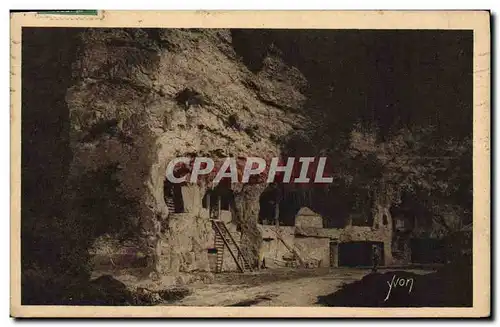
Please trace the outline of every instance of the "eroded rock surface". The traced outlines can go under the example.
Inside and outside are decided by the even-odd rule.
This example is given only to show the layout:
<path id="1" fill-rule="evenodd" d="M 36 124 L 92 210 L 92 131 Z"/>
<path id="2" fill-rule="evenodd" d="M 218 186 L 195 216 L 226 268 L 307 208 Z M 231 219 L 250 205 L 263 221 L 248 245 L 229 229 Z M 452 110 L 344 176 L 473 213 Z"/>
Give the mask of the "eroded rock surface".
<path id="1" fill-rule="evenodd" d="M 163 188 L 166 166 L 172 158 L 188 154 L 209 156 L 213 158 L 258 156 L 263 157 L 279 156 L 280 150 L 279 138 L 286 135 L 305 119 L 298 113 L 306 98 L 302 92 L 308 83 L 297 69 L 286 65 L 272 49 L 268 51 L 259 72 L 251 72 L 239 58 L 232 47 L 231 33 L 227 30 L 154 30 L 94 29 L 81 32 L 81 48 L 75 66 L 75 83 L 69 88 L 66 96 L 71 118 L 70 132 L 73 157 L 70 170 L 71 204 L 75 215 L 86 217 L 102 216 L 108 223 L 97 232 L 113 235 L 133 235 L 139 252 L 157 252 L 161 258 L 159 263 L 148 263 L 165 272 L 191 271 L 208 271 L 207 249 L 211 227 L 209 221 L 198 219 L 196 210 L 179 215 L 171 215 L 164 201 Z M 242 243 L 256 257 L 260 236 L 256 227 L 258 215 L 258 200 L 262 186 L 248 186 L 241 190 L 236 190 L 237 215 L 242 232 Z M 103 189 L 92 189 L 99 184 Z"/>

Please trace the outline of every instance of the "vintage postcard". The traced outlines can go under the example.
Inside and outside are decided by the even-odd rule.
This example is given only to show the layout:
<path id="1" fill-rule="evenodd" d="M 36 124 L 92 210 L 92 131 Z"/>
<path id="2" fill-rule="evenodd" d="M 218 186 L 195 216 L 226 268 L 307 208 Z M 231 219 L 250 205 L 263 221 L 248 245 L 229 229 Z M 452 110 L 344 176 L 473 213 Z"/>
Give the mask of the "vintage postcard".
<path id="1" fill-rule="evenodd" d="M 20 317 L 486 317 L 490 316 L 490 15 L 488 11 L 310 11 L 199 11 L 53 11 L 11 14 L 11 316 Z"/>

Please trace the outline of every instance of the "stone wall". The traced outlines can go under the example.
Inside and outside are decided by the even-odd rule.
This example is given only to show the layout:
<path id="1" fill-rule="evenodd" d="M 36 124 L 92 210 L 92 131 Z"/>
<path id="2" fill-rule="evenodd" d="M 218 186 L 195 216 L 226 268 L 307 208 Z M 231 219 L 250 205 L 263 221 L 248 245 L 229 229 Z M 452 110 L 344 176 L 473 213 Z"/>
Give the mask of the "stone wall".
<path id="1" fill-rule="evenodd" d="M 389 229 L 381 226 L 377 229 L 365 226 L 347 226 L 342 229 L 324 229 L 326 234 L 333 240 L 336 240 L 340 243 L 357 241 L 376 242 L 383 242 L 384 246 L 383 250 L 384 254 L 385 265 L 390 265 L 394 263 L 392 257 L 392 231 Z"/>
<path id="2" fill-rule="evenodd" d="M 161 242 L 161 254 L 162 272 L 173 272 L 206 271 L 210 271 L 207 248 L 213 248 L 214 240 L 214 235 L 211 223 L 208 219 L 196 216 L 190 213 L 183 213 L 179 214 L 170 215 L 169 223 L 169 227 Z"/>
<path id="3" fill-rule="evenodd" d="M 202 213 L 202 209 L 204 209 L 202 205 L 202 201 L 204 193 L 204 189 L 195 184 L 188 184 L 181 187 L 182 197 L 183 202 L 184 206 L 184 212 L 192 213 L 193 215 L 200 216 L 205 213 Z"/>
<path id="4" fill-rule="evenodd" d="M 261 259 L 265 257 L 266 267 L 271 268 L 284 267 L 285 261 L 283 257 L 290 257 L 291 254 L 287 247 L 278 237 L 275 231 L 277 230 L 280 236 L 289 247 L 294 247 L 295 237 L 295 226 L 281 226 L 279 227 L 267 225 L 257 225 L 262 234 L 263 240 L 260 251 L 261 251 L 260 255 Z"/>
<path id="5" fill-rule="evenodd" d="M 328 238 L 313 237 L 295 236 L 295 242 L 294 244 L 304 261 L 312 267 L 329 267 L 330 263 L 330 249 L 329 247 L 330 239 Z"/>
<path id="6" fill-rule="evenodd" d="M 382 225 L 377 229 L 372 227 L 360 226 L 347 226 L 341 229 L 333 228 L 314 228 L 279 226 L 278 229 L 285 240 L 290 247 L 294 247 L 304 261 L 317 261 L 321 260 L 321 266 L 326 267 L 330 265 L 330 241 L 339 243 L 359 241 L 374 242 L 382 242 L 384 254 L 384 265 L 390 265 L 395 263 L 392 257 L 392 231 Z M 271 268 L 276 267 L 283 266 L 283 256 L 290 256 L 290 252 L 277 237 L 275 231 L 277 226 L 259 225 L 264 240 L 261 251 L 263 256 L 266 257 L 266 265 Z M 314 229 L 318 233 L 310 233 Z M 335 266 L 335 262 L 331 263 Z"/>
<path id="7" fill-rule="evenodd" d="M 295 224 L 296 226 L 305 227 L 309 227 L 322 228 L 323 226 L 323 219 L 321 216 L 311 215 L 300 215 L 295 218 Z"/>

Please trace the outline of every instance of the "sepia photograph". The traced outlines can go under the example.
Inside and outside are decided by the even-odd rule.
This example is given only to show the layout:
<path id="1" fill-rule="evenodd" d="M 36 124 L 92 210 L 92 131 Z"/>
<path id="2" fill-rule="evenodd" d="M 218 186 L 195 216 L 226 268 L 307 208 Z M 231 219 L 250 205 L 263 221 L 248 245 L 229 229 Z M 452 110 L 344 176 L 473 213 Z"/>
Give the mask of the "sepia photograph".
<path id="1" fill-rule="evenodd" d="M 12 194 L 11 240 L 12 292 L 11 315 L 24 316 L 129 316 L 309 316 L 488 316 L 490 308 L 489 182 L 489 12 L 428 12 L 302 13 L 304 19 L 295 26 L 285 25 L 298 20 L 293 14 L 272 25 L 280 13 L 262 15 L 262 25 L 251 14 L 190 12 L 153 14 L 105 12 L 66 21 L 64 14 L 12 14 L 17 65 L 13 63 Z M 164 27 L 162 16 L 180 19 Z M 206 311 L 195 312 L 193 307 L 204 307 Z"/>

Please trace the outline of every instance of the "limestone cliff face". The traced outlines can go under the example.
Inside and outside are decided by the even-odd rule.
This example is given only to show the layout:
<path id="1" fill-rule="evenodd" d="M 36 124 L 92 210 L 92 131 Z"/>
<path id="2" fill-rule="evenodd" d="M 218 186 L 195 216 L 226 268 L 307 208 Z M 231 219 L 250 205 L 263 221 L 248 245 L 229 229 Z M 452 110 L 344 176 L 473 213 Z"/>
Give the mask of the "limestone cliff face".
<path id="1" fill-rule="evenodd" d="M 74 85 L 68 89 L 66 99 L 70 112 L 70 143 L 73 154 L 69 182 L 71 189 L 68 195 L 74 215 L 85 217 L 98 216 L 103 220 L 97 226 L 96 236 L 105 233 L 138 238 L 151 247 L 160 232 L 164 237 L 164 243 L 173 245 L 177 242 L 176 235 L 188 226 L 177 219 L 170 222 L 168 209 L 162 197 L 166 166 L 172 158 L 188 154 L 205 155 L 213 158 L 248 156 L 270 157 L 279 155 L 280 139 L 299 126 L 305 118 L 298 113 L 306 98 L 302 92 L 308 83 L 296 68 L 287 66 L 271 48 L 266 54 L 262 68 L 255 73 L 248 70 L 233 49 L 231 35 L 228 30 L 204 30 L 92 29 L 80 33 L 81 48 L 74 69 Z M 246 229 L 251 234 L 257 219 L 259 190 L 252 190 L 250 186 L 237 195 L 237 207 L 246 212 Z M 178 265 L 168 263 L 168 267 L 175 270 Z M 185 223 L 196 221 L 193 214 Z"/>

